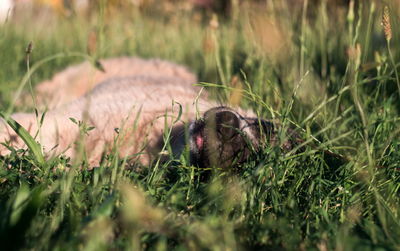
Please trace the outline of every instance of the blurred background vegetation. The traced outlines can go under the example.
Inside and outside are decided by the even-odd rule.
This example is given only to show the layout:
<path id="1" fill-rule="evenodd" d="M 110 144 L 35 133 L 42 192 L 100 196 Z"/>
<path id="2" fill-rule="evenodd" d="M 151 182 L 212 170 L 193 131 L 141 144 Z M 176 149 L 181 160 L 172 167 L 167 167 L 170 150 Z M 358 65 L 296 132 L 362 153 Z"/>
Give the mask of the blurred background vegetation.
<path id="1" fill-rule="evenodd" d="M 400 86 L 397 72 L 400 53 L 399 32 L 400 1 L 348 0 L 96 0 L 14 0 L 12 11 L 2 11 L 0 33 L 0 108 L 7 109 L 16 97 L 15 92 L 27 70 L 27 46 L 32 41 L 33 47 L 29 64 L 34 65 L 44 59 L 55 58 L 40 66 L 32 75 L 32 85 L 36 84 L 71 64 L 83 61 L 88 56 L 96 59 L 126 55 L 166 59 L 183 64 L 195 72 L 214 97 L 224 103 L 252 108 L 263 118 L 277 117 L 297 128 L 310 141 L 319 140 L 321 148 L 341 153 L 350 161 L 335 169 L 326 165 L 321 154 L 310 148 L 302 154 L 284 155 L 277 149 L 266 149 L 256 160 L 245 164 L 238 176 L 218 173 L 207 183 L 198 178 L 201 171 L 182 163 L 174 168 L 153 166 L 133 171 L 113 153 L 97 168 L 90 171 L 76 167 L 63 157 L 50 160 L 44 165 L 36 163 L 30 151 L 16 151 L 1 160 L 3 165 L 0 169 L 0 192 L 1 204 L 0 239 L 11 248 L 42 249 L 165 249 L 200 250 L 281 249 L 398 250 L 400 246 L 399 194 L 400 142 Z M 17 106 L 16 111 L 32 110 L 32 107 Z M 59 171 L 65 167 L 72 168 L 69 172 Z"/>

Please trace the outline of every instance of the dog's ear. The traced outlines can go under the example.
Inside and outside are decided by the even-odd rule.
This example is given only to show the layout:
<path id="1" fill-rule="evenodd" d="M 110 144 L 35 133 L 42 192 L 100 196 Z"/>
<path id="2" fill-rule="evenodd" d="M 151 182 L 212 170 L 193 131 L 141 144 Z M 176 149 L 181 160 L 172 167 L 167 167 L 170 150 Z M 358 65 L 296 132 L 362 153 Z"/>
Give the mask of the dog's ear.
<path id="1" fill-rule="evenodd" d="M 217 112 L 215 115 L 215 124 L 217 133 L 219 134 L 222 139 L 227 140 L 232 139 L 236 134 L 237 136 L 238 132 L 240 126 L 240 122 L 238 116 L 232 112 L 228 111 L 223 111 L 221 112 Z"/>

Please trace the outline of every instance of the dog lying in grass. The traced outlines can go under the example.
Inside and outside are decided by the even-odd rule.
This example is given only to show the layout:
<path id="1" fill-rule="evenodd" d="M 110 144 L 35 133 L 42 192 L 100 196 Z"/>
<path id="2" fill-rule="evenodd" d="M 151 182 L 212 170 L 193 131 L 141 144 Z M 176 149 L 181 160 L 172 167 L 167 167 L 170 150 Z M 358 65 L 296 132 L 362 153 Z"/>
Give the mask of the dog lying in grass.
<path id="1" fill-rule="evenodd" d="M 169 62 L 158 60 L 146 60 L 135 58 L 116 58 L 100 61 L 103 71 L 95 69 L 89 62 L 70 67 L 55 75 L 53 79 L 39 84 L 36 88 L 38 106 L 50 109 L 45 114 L 42 121 L 33 113 L 17 113 L 10 116 L 25 128 L 32 136 L 36 136 L 47 156 L 57 156 L 61 154 L 74 158 L 82 151 L 91 165 L 96 167 L 104 154 L 116 150 L 121 158 L 127 158 L 131 160 L 138 160 L 145 165 L 165 154 L 178 158 L 183 152 L 188 152 L 191 164 L 204 168 L 211 167 L 229 168 L 245 161 L 266 142 L 277 145 L 277 126 L 272 122 L 256 118 L 252 112 L 239 109 L 233 109 L 219 105 L 215 102 L 209 100 L 205 90 L 200 94 L 200 88 L 195 86 L 196 77 L 184 67 Z M 7 142 L 11 146 L 17 148 L 25 148 L 25 143 L 5 122 L 1 130 L 1 142 Z M 296 140 L 288 139 L 283 146 L 291 150 Z M 4 146 L 0 154 L 6 154 L 10 149 Z"/>

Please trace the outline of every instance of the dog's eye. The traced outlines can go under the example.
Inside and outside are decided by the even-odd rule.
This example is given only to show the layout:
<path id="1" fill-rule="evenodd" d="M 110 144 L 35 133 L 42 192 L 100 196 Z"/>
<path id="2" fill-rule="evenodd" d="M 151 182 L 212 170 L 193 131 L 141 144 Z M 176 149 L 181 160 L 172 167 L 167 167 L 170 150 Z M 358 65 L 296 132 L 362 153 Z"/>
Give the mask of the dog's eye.
<path id="1" fill-rule="evenodd" d="M 274 131 L 274 124 L 271 122 L 265 120 L 261 120 L 261 125 L 263 132 L 264 133 L 268 136 L 270 136 Z"/>
<path id="2" fill-rule="evenodd" d="M 224 111 L 222 112 L 216 113 L 215 118 L 216 125 L 216 129 L 219 134 L 222 138 L 222 139 L 227 140 L 232 139 L 234 136 L 238 134 L 239 125 L 240 123 L 238 117 L 233 113 L 228 111 Z"/>

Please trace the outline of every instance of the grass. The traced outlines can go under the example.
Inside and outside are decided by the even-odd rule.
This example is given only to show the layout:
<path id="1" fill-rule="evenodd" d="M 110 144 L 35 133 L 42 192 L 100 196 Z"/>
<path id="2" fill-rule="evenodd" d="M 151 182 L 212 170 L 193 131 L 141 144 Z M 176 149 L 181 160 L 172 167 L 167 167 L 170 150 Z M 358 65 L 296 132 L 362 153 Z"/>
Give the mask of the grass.
<path id="1" fill-rule="evenodd" d="M 0 30 L 0 77 L 1 109 L 6 112 L 14 103 L 14 89 L 30 81 L 34 85 L 69 65 L 88 57 L 93 59 L 122 55 L 134 55 L 147 58 L 157 57 L 188 65 L 197 75 L 214 97 L 225 102 L 240 102 L 242 106 L 251 108 L 262 117 L 277 118 L 298 130 L 309 144 L 344 155 L 350 160 L 343 165 L 327 166 L 322 152 L 306 144 L 304 152 L 284 154 L 277 148 L 266 148 L 235 173 L 215 171 L 207 182 L 201 178 L 204 171 L 188 165 L 184 158 L 170 163 L 141 166 L 137 163 L 128 164 L 112 151 L 98 167 L 90 170 L 84 160 L 78 163 L 61 156 L 38 162 L 39 151 L 11 149 L 11 154 L 0 158 L 0 239 L 4 249 L 99 250 L 103 249 L 198 250 L 301 249 L 374 250 L 378 249 L 399 250 L 400 246 L 399 192 L 400 186 L 400 100 L 396 74 L 399 63 L 398 31 L 393 29 L 389 48 L 380 24 L 385 3 L 378 1 L 341 7 L 323 0 L 319 6 L 306 1 L 298 6 L 290 6 L 284 1 L 269 1 L 265 4 L 245 3 L 241 6 L 233 5 L 232 16 L 224 18 L 186 9 L 167 10 L 160 7 L 130 8 L 116 15 L 103 9 L 91 16 L 57 17 L 53 20 L 22 18 L 18 22 L 5 24 Z M 392 27 L 397 27 L 399 14 L 393 3 L 387 2 L 390 11 Z M 34 46 L 30 54 L 31 75 L 27 77 L 26 47 L 32 41 Z M 16 106 L 13 111 L 33 110 L 33 107 Z M 241 100 L 236 99 L 238 86 L 243 89 Z"/>

